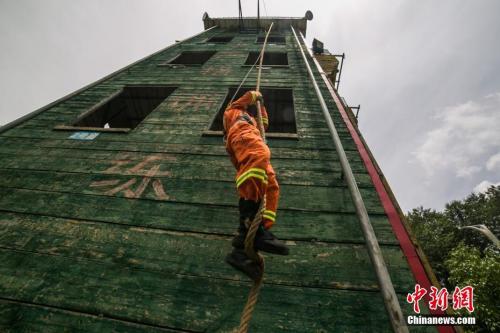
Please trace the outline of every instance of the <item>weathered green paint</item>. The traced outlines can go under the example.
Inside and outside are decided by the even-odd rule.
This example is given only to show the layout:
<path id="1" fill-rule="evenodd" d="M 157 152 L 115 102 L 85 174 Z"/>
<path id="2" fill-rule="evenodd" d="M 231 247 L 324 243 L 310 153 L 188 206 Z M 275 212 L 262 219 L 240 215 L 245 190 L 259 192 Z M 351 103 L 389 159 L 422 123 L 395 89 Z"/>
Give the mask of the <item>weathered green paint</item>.
<path id="1" fill-rule="evenodd" d="M 13 149 L 0 149 L 0 168 L 7 169 L 43 170 L 82 173 L 94 173 L 144 175 L 144 172 L 130 172 L 125 168 L 130 168 L 151 156 L 151 154 L 124 152 L 114 154 L 89 152 L 84 155 L 72 156 L 71 151 L 54 149 L 28 148 L 20 152 L 15 153 Z M 161 171 L 168 172 L 171 178 L 210 180 L 225 180 L 229 182 L 234 181 L 226 175 L 236 174 L 234 169 L 226 155 L 212 156 L 214 155 L 201 156 L 182 154 L 162 154 L 158 153 L 153 155 L 161 160 Z M 329 186 L 343 186 L 344 182 L 340 176 L 341 171 L 336 161 L 303 159 L 299 165 L 296 160 L 273 158 L 273 166 L 277 173 L 281 184 Z M 353 170 L 357 175 L 360 187 L 372 187 L 372 183 L 361 162 L 353 162 Z M 112 166 L 125 160 L 128 164 L 119 169 Z M 214 168 L 206 169 L 203 165 L 210 165 Z M 9 154 L 3 154 L 5 150 L 9 151 Z M 205 170 L 200 174 L 198 170 Z M 11 157 L 15 154 L 16 158 Z"/>
<path id="2" fill-rule="evenodd" d="M 110 154 L 124 153 L 157 154 L 167 153 L 172 154 L 204 155 L 215 156 L 228 156 L 223 145 L 210 145 L 170 144 L 162 144 L 143 142 L 112 142 L 99 140 L 84 143 L 74 140 L 67 140 L 67 138 L 61 140 L 29 138 L 20 138 L 0 136 L 0 152 L 7 154 L 21 155 L 28 154 L 34 150 L 44 154 L 45 156 L 58 155 L 62 151 L 64 156 L 70 156 L 80 158 L 85 158 L 96 151 L 101 152 L 98 159 L 105 158 L 109 158 Z M 319 149 L 281 148 L 271 147 L 273 161 L 276 159 L 292 159 L 296 161 L 309 160 L 338 161 L 338 157 L 335 151 L 328 149 Z M 352 163 L 357 163 L 362 162 L 357 151 L 346 151 L 347 156 Z M 76 149 L 78 152 L 72 152 L 71 149 Z M 9 156 L 5 158 L 9 161 Z"/>
<path id="3" fill-rule="evenodd" d="M 241 305 L 245 301 L 248 283 L 244 282 L 151 271 L 122 266 L 118 264 L 54 255 L 0 250 L 0 258 L 4 264 L 0 268 L 0 278 L 7 283 L 0 288 L 5 298 L 54 306 L 133 321 L 151 325 L 196 331 L 230 331 L 238 325 Z M 380 295 L 374 292 L 300 287 L 268 284 L 261 294 L 262 301 L 256 309 L 254 331 L 280 332 L 292 330 L 329 332 L 333 330 L 348 331 L 387 331 L 389 326 Z M 372 313 L 369 317 L 359 320 L 359 313 Z M 7 268 L 15 265 L 19 267 L 14 273 Z M 232 297 L 227 297 L 228 291 Z"/>
<path id="4" fill-rule="evenodd" d="M 229 332 L 237 326 L 249 286 L 248 281 L 222 262 L 238 222 L 237 199 L 233 178 L 235 172 L 228 159 L 221 138 L 201 136 L 224 100 L 228 87 L 237 86 L 249 67 L 241 67 L 249 51 L 257 51 L 260 46 L 254 43 L 254 36 L 238 35 L 227 45 L 204 44 L 202 40 L 221 32 L 215 29 L 162 52 L 63 102 L 0 135 L 0 326 L 1 332 L 165 332 L 182 331 L 205 332 Z M 287 257 L 267 256 L 266 281 L 252 323 L 253 332 L 389 332 L 390 327 L 348 190 L 340 174 L 340 165 L 318 103 L 291 37 L 287 35 L 287 45 L 269 45 L 268 51 L 287 50 L 290 67 L 264 71 L 262 86 L 293 88 L 298 140 L 268 139 L 282 194 L 275 233 L 289 243 L 292 254 Z M 54 126 L 68 124 L 83 112 L 127 84 L 163 84 L 179 88 L 129 134 L 102 133 L 93 141 L 85 142 L 68 139 L 72 132 L 54 131 Z M 415 283 L 357 150 L 326 89 L 322 86 L 348 157 L 354 171 L 404 311 L 411 311 L 403 298 Z M 186 50 L 218 50 L 216 54 L 202 67 L 170 68 L 157 65 Z M 413 329 L 411 331 L 434 331 L 433 327 Z M 248 83 L 255 82 L 255 73 L 251 73 Z"/>
<path id="5" fill-rule="evenodd" d="M 11 212 L 98 221 L 105 223 L 121 224 L 170 230 L 231 235 L 235 230 L 235 222 L 238 218 L 237 207 L 214 205 L 194 205 L 181 203 L 161 202 L 150 200 L 129 199 L 111 196 L 99 196 L 80 194 L 69 194 L 56 192 L 1 188 L 0 209 Z M 301 240 L 316 240 L 328 242 L 359 243 L 364 241 L 354 213 L 309 212 L 302 210 L 279 210 L 280 223 L 275 226 L 276 232 L 286 239 Z M 381 243 L 392 244 L 398 244 L 385 215 L 372 215 L 372 220 L 377 235 Z"/>
<path id="6" fill-rule="evenodd" d="M 22 216 L 10 214 L 0 213 L 0 247 L 20 251 L 45 253 L 69 257 L 94 259 L 105 262 L 114 262 L 127 267 L 180 274 L 193 275 L 210 278 L 241 279 L 229 265 L 221 265 L 224 255 L 229 249 L 230 237 L 226 236 L 179 232 L 124 225 L 120 229 L 115 225 L 26 215 Z M 296 241 L 289 241 L 292 254 L 283 261 L 269 255 L 266 279 L 268 283 L 329 288 L 378 290 L 376 280 L 364 245 L 356 245 L 345 243 L 332 243 Z M 411 288 L 412 278 L 398 247 L 388 246 L 383 249 L 392 270 L 394 283 L 402 292 Z M 324 267 L 330 267 L 330 274 L 325 274 Z M 33 238 L 31 233 L 36 233 L 37 237 Z M 182 257 L 181 253 L 190 253 Z"/>
<path id="7" fill-rule="evenodd" d="M 114 193 L 109 192 L 129 182 L 134 181 L 130 188 L 137 190 L 147 177 L 98 174 L 99 175 L 86 174 L 38 171 L 16 169 L 4 170 L 0 169 L 0 187 L 8 188 L 29 189 L 67 193 L 82 193 L 90 195 L 115 196 L 123 196 L 127 195 L 122 191 Z M 140 197 L 146 199 L 153 200 L 199 204 L 233 205 L 237 199 L 235 192 L 235 187 L 233 183 L 212 181 L 173 179 L 154 176 L 154 180 L 160 180 L 167 195 L 168 199 L 160 199 L 153 189 L 150 182 Z M 327 187 L 292 185 L 281 185 L 281 190 L 289 195 L 282 195 L 280 206 L 284 209 L 289 209 L 324 212 L 355 212 L 347 187 Z M 374 189 L 360 189 L 369 213 L 383 213 L 383 209 L 378 204 L 378 196 Z M 324 198 L 320 200 L 304 200 L 304 198 Z M 98 186 L 96 185 L 109 183 L 109 185 Z"/>
<path id="8" fill-rule="evenodd" d="M 31 333 L 35 332 L 52 333 L 66 332 L 79 333 L 127 332 L 132 333 L 148 332 L 155 333 L 172 333 L 180 331 L 160 327 L 142 324 L 114 318 L 108 318 L 98 314 L 91 314 L 57 308 L 4 300 L 0 300 L 0 331 L 4 333 Z"/>

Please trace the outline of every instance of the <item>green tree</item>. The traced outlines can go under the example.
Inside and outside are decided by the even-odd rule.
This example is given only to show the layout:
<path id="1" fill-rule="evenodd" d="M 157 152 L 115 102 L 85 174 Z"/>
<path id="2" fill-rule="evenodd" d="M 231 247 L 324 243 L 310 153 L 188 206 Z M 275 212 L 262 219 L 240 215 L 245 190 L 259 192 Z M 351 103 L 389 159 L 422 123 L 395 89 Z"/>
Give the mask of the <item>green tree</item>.
<path id="1" fill-rule="evenodd" d="M 445 265 L 449 272 L 449 284 L 461 287 L 469 285 L 474 287 L 474 302 L 475 308 L 474 315 L 480 320 L 479 327 L 475 327 L 475 331 L 494 332 L 500 332 L 500 255 L 491 249 L 487 249 L 482 255 L 480 250 L 474 247 L 465 245 L 461 242 L 450 254 L 449 258 L 446 260 Z M 462 309 L 461 314 L 465 316 L 469 315 L 466 309 Z"/>
<path id="2" fill-rule="evenodd" d="M 461 227 L 470 225 L 485 224 L 497 237 L 500 233 L 500 186 L 492 186 L 484 193 L 473 193 L 461 201 L 453 201 L 447 204 L 444 211 L 444 215 L 455 225 Z M 476 231 L 468 229 L 464 229 L 461 233 L 460 239 L 464 241 L 464 243 L 478 248 L 482 251 L 492 243 L 480 233 Z"/>
<path id="3" fill-rule="evenodd" d="M 448 271 L 444 264 L 450 253 L 456 246 L 460 239 L 460 231 L 454 222 L 446 217 L 443 213 L 421 207 L 411 210 L 407 216 L 408 220 L 415 235 L 428 258 L 432 266 L 437 277 L 443 285 L 447 285 Z"/>
<path id="4" fill-rule="evenodd" d="M 456 286 L 463 287 L 468 284 L 475 288 L 475 304 L 476 310 L 474 314 L 479 322 L 478 326 L 470 328 L 472 332 L 500 332 L 500 251 L 482 233 L 469 229 L 460 229 L 461 227 L 480 224 L 486 225 L 496 236 L 500 238 L 500 186 L 492 186 L 484 193 L 473 193 L 464 199 L 448 203 L 442 212 L 420 207 L 413 210 L 406 215 L 415 236 L 428 258 L 439 281 L 452 292 Z"/>

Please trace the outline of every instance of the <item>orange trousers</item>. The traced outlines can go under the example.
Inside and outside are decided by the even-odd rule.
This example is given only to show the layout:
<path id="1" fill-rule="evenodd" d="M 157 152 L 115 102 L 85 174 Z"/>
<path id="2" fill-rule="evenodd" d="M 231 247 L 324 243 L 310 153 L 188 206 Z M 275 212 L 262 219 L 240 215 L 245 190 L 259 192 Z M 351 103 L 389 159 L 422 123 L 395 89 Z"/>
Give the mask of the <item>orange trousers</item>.
<path id="1" fill-rule="evenodd" d="M 227 150 L 233 163 L 237 170 L 236 179 L 236 185 L 240 197 L 247 200 L 260 201 L 266 196 L 266 204 L 263 216 L 263 227 L 269 230 L 275 222 L 279 198 L 279 187 L 274 170 L 270 162 L 271 154 L 269 148 L 263 141 L 257 128 L 243 121 L 234 124 L 229 133 L 227 140 Z"/>

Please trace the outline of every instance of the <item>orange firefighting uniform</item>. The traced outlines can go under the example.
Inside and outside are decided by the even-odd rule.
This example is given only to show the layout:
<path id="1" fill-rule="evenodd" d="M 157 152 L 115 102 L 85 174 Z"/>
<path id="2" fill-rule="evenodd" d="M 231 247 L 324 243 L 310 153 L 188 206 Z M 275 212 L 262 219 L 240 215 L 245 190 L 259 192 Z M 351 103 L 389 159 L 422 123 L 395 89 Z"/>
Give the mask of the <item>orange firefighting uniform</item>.
<path id="1" fill-rule="evenodd" d="M 247 111 L 247 107 L 256 103 L 255 96 L 250 90 L 240 98 L 228 106 L 224 113 L 223 121 L 226 140 L 226 149 L 230 157 L 231 161 L 237 170 L 236 179 L 236 186 L 240 197 L 246 200 L 261 201 L 266 194 L 266 206 L 263 215 L 263 224 L 264 228 L 269 229 L 275 222 L 279 196 L 279 186 L 277 182 L 273 168 L 270 162 L 271 153 L 268 147 L 261 138 L 256 119 Z M 266 109 L 262 105 L 261 110 L 261 114 L 264 127 L 267 131 L 268 123 L 268 118 Z"/>

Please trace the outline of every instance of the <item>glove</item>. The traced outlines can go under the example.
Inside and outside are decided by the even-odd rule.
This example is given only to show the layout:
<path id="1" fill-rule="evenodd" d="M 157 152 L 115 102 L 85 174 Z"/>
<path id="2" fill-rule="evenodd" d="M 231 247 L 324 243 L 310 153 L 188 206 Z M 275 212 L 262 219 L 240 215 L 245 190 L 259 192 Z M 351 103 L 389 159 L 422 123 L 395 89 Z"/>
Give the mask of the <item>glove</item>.
<path id="1" fill-rule="evenodd" d="M 264 100 L 262 94 L 259 92 L 255 91 L 251 91 L 252 99 L 252 105 L 257 103 L 258 100 L 262 106 L 264 104 Z"/>

